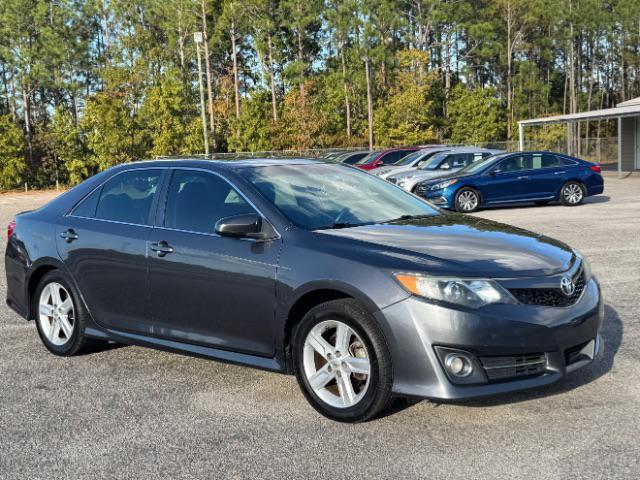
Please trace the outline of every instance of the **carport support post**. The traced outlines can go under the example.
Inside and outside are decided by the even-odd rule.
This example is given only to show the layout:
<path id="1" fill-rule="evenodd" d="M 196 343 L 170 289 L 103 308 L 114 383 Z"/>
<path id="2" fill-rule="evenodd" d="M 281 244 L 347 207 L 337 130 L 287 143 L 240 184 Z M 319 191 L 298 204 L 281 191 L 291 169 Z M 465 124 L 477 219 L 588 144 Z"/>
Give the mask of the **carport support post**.
<path id="1" fill-rule="evenodd" d="M 520 122 L 518 122 L 519 136 L 518 142 L 519 144 L 519 151 L 524 151 L 524 125 Z"/>
<path id="2" fill-rule="evenodd" d="M 571 149 L 572 143 L 572 125 L 570 121 L 568 121 L 567 124 L 567 155 L 571 155 L 572 153 L 572 147 Z"/>

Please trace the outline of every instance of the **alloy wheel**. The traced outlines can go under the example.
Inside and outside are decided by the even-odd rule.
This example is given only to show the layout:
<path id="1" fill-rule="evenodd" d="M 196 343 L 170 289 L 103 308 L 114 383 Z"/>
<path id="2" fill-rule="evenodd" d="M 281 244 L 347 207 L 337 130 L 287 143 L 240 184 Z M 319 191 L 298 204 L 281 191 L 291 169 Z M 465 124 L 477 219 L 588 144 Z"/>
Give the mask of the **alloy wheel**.
<path id="1" fill-rule="evenodd" d="M 56 282 L 51 282 L 44 287 L 41 292 L 38 305 L 38 321 L 42 332 L 49 342 L 56 346 L 62 346 L 71 340 L 75 326 L 75 314 L 71 296 L 67 290 L 60 284 Z"/>
<path id="2" fill-rule="evenodd" d="M 459 195 L 458 199 L 458 203 L 461 209 L 464 211 L 470 212 L 476 209 L 478 205 L 478 197 L 476 193 L 470 190 L 466 190 Z"/>
<path id="3" fill-rule="evenodd" d="M 569 183 L 571 184 L 566 185 L 563 191 L 563 195 L 567 203 L 574 205 L 579 203 L 582 199 L 584 194 L 582 189 L 579 184 L 573 183 Z"/>
<path id="4" fill-rule="evenodd" d="M 355 405 L 363 399 L 369 387 L 371 372 L 370 358 L 366 346 L 358 334 L 345 323 L 335 320 L 327 320 L 319 323 L 310 330 L 305 340 L 303 350 L 303 368 L 309 385 L 318 398 L 330 406 L 337 408 L 347 408 Z"/>

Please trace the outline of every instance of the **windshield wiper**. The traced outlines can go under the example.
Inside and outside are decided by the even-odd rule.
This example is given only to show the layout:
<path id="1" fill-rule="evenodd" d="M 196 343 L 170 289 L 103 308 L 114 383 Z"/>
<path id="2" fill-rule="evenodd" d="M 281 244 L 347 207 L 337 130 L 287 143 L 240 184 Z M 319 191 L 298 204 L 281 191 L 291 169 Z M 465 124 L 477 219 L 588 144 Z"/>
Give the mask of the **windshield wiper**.
<path id="1" fill-rule="evenodd" d="M 398 222 L 408 220 L 415 220 L 432 217 L 434 215 L 426 214 L 423 214 L 419 215 L 403 215 L 397 218 L 382 222 L 380 223 L 386 224 Z"/>
<path id="2" fill-rule="evenodd" d="M 364 224 L 356 223 L 338 222 L 333 224 L 320 227 L 317 228 L 317 230 L 334 229 L 350 228 L 353 227 L 361 226 Z"/>

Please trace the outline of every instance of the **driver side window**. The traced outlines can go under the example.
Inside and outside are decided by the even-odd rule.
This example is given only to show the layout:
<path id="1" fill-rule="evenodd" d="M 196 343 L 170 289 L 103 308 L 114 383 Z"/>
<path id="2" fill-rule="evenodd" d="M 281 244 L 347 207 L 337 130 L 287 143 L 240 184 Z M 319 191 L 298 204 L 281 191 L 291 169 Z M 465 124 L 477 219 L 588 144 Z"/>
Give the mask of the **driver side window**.
<path id="1" fill-rule="evenodd" d="M 531 168 L 529 155 L 515 155 L 500 162 L 494 169 L 494 173 L 503 173 L 516 172 L 529 169 Z"/>
<path id="2" fill-rule="evenodd" d="M 241 195 L 226 181 L 214 174 L 205 172 L 184 170 L 176 170 L 173 174 L 168 193 L 164 219 L 164 227 L 186 231 L 211 234 L 215 232 L 215 225 L 220 219 L 231 216 L 252 213 L 256 213 L 253 209 Z"/>

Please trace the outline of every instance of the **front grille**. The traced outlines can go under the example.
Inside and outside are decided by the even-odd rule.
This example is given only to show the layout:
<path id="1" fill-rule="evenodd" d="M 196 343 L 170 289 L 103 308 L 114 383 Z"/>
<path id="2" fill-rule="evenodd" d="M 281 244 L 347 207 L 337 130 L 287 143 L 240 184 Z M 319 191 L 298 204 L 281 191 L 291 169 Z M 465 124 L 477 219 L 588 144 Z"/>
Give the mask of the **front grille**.
<path id="1" fill-rule="evenodd" d="M 585 287 L 585 279 L 584 272 L 582 269 L 572 278 L 575 286 L 575 291 L 571 296 L 567 296 L 562 292 L 560 288 L 555 289 L 531 288 L 532 289 L 520 288 L 509 289 L 510 293 L 520 302 L 524 304 L 541 306 L 562 307 L 566 307 L 575 304 L 582 294 Z"/>
<path id="2" fill-rule="evenodd" d="M 425 185 L 421 184 L 419 184 L 415 189 L 414 191 L 416 195 L 421 196 L 425 196 L 427 187 Z"/>
<path id="3" fill-rule="evenodd" d="M 569 348 L 565 350 L 565 363 L 567 366 L 572 364 L 584 358 L 588 358 L 588 356 L 581 353 L 582 349 L 590 342 L 588 341 Z"/>
<path id="4" fill-rule="evenodd" d="M 547 359 L 545 353 L 538 353 L 534 354 L 526 354 L 510 356 L 502 356 L 480 357 L 479 358 L 489 381 L 513 380 L 511 379 L 540 375 L 545 372 L 547 365 Z"/>

